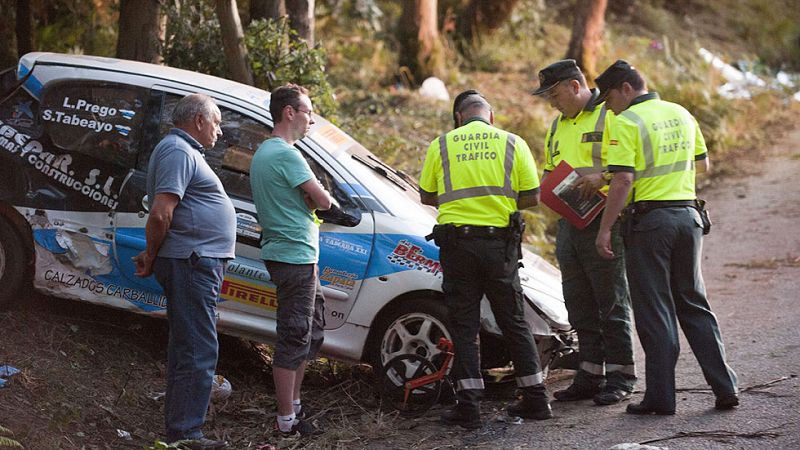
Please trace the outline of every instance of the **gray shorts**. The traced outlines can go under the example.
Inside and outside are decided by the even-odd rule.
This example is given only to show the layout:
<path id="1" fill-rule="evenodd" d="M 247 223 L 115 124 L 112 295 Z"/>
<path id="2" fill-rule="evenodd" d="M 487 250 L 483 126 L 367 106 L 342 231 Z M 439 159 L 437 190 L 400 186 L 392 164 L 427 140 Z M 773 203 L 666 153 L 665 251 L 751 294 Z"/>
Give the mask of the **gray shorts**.
<path id="1" fill-rule="evenodd" d="M 265 261 L 265 265 L 277 290 L 277 340 L 273 362 L 274 366 L 290 370 L 296 370 L 303 361 L 315 359 L 324 339 L 324 299 L 318 275 L 317 264 L 291 264 L 273 261 Z"/>

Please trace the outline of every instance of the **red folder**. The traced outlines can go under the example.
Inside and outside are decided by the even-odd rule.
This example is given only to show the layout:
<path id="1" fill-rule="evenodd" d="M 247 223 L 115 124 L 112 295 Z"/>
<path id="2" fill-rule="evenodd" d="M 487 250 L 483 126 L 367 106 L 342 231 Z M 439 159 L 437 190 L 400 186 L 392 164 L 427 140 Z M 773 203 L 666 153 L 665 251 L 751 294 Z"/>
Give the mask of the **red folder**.
<path id="1" fill-rule="evenodd" d="M 605 204 L 606 195 L 599 191 L 588 199 L 581 199 L 579 189 L 575 186 L 580 176 L 569 164 L 562 160 L 554 170 L 548 174 L 541 185 L 541 199 L 543 203 L 566 219 L 574 226 L 579 229 L 583 229 L 590 224 L 595 217 L 601 212 Z"/>

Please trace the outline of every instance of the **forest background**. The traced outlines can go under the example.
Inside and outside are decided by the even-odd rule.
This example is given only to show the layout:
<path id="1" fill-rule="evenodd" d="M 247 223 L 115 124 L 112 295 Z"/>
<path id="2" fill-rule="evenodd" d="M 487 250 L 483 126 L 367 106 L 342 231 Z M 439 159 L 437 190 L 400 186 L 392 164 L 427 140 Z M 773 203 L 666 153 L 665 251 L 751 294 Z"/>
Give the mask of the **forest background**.
<path id="1" fill-rule="evenodd" d="M 451 98 L 463 89 L 478 88 L 494 105 L 496 124 L 525 138 L 541 166 L 545 131 L 557 112 L 528 93 L 538 84 L 537 71 L 563 56 L 576 58 L 590 81 L 615 59 L 627 59 L 644 73 L 651 88 L 667 100 L 684 105 L 699 119 L 716 167 L 719 175 L 735 170 L 733 162 L 752 156 L 787 129 L 800 105 L 790 97 L 800 86 L 800 78 L 792 71 L 800 71 L 800 0 L 534 0 L 0 0 L 0 40 L 9 44 L 0 48 L 0 68 L 13 66 L 20 55 L 34 50 L 110 56 L 169 65 L 236 80 L 268 90 L 289 81 L 310 87 L 316 109 L 388 163 L 417 177 L 429 141 L 452 126 L 451 102 L 419 94 L 418 86 L 431 75 L 443 81 Z M 717 91 L 727 80 L 697 53 L 703 47 L 738 68 L 766 79 L 765 86 L 749 86 L 746 98 L 730 98 Z M 547 258 L 552 259 L 555 216 L 543 207 L 528 214 L 526 241 Z M 774 78 L 780 70 L 788 83 L 780 84 Z"/>

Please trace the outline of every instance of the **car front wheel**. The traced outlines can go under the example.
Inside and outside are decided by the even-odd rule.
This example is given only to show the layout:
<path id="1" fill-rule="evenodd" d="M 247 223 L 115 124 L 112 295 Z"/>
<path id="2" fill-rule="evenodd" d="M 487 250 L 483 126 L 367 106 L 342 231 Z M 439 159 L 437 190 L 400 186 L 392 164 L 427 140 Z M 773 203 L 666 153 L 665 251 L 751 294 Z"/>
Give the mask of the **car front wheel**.
<path id="1" fill-rule="evenodd" d="M 436 356 L 441 353 L 437 346 L 439 340 L 442 336 L 452 341 L 451 335 L 445 324 L 446 308 L 442 302 L 434 299 L 413 299 L 403 302 L 402 306 L 396 309 L 383 320 L 379 335 L 381 340 L 378 349 L 376 361 L 382 367 L 390 360 L 397 356 L 407 354 L 414 354 L 431 361 L 437 361 Z"/>

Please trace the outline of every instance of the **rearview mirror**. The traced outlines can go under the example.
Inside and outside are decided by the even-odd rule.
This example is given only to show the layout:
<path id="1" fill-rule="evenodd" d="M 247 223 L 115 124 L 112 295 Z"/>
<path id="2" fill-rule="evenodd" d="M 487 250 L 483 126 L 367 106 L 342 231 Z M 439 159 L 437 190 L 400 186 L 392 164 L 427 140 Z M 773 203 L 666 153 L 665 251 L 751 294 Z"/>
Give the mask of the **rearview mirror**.
<path id="1" fill-rule="evenodd" d="M 317 217 L 327 223 L 331 223 L 348 227 L 355 227 L 360 223 L 362 214 L 361 210 L 354 208 L 342 208 L 333 204 L 329 210 L 317 210 L 316 213 Z"/>

